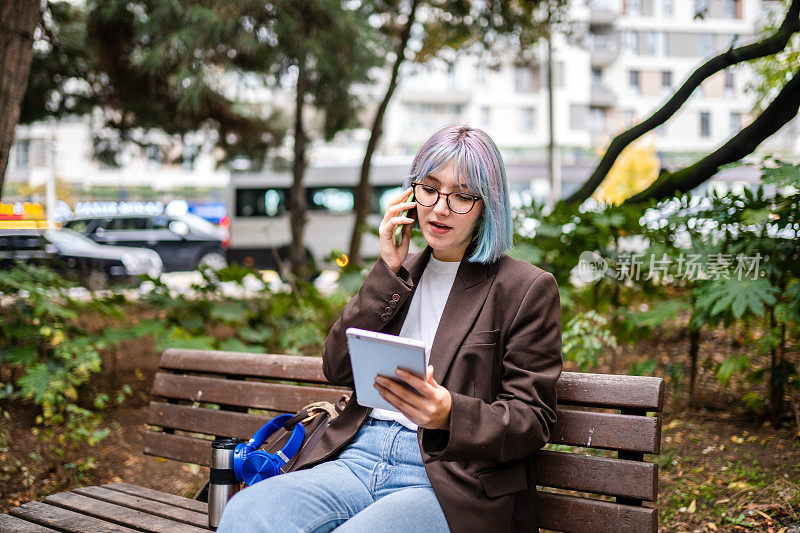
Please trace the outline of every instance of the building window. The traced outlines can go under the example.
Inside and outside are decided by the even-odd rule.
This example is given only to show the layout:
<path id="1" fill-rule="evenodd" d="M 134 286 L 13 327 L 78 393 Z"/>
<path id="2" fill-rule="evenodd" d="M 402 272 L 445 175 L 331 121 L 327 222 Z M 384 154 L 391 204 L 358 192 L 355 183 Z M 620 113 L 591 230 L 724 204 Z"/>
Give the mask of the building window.
<path id="1" fill-rule="evenodd" d="M 733 96 L 735 91 L 735 82 L 734 73 L 730 71 L 726 71 L 724 74 L 724 92 L 725 96 Z"/>
<path id="2" fill-rule="evenodd" d="M 535 113 L 535 109 L 531 107 L 521 107 L 519 113 L 519 119 L 520 121 L 519 128 L 522 133 L 534 133 Z"/>
<path id="3" fill-rule="evenodd" d="M 599 107 L 590 107 L 588 117 L 588 124 L 590 131 L 597 132 L 601 132 L 605 131 L 606 127 L 605 111 Z"/>
<path id="4" fill-rule="evenodd" d="M 161 165 L 161 160 L 162 155 L 160 147 L 157 145 L 152 144 L 146 146 L 145 150 L 145 154 L 147 161 L 147 169 L 158 169 Z"/>
<path id="5" fill-rule="evenodd" d="M 702 111 L 699 113 L 700 123 L 700 137 L 711 137 L 711 113 L 707 111 Z"/>
<path id="6" fill-rule="evenodd" d="M 624 0 L 624 14 L 630 16 L 641 16 L 642 12 L 641 0 Z"/>
<path id="7" fill-rule="evenodd" d="M 741 126 L 742 114 L 739 112 L 731 112 L 730 115 L 729 130 L 731 134 L 739 133 Z"/>
<path id="8" fill-rule="evenodd" d="M 654 31 L 650 31 L 645 34 L 646 38 L 646 51 L 647 55 L 656 56 L 661 56 L 665 55 L 666 45 L 666 36 L 664 32 Z"/>
<path id="9" fill-rule="evenodd" d="M 661 80 L 661 86 L 663 91 L 667 91 L 671 90 L 673 82 L 673 75 L 672 71 L 662 71 Z"/>
<path id="10" fill-rule="evenodd" d="M 638 38 L 637 36 L 637 32 L 629 30 L 625 30 L 621 32 L 622 46 L 622 52 L 626 54 L 632 55 L 636 55 L 638 51 L 638 47 L 637 42 Z"/>
<path id="11" fill-rule="evenodd" d="M 664 17 L 669 18 L 673 17 L 674 12 L 673 5 L 673 0 L 661 0 L 660 7 L 661 5 L 661 16 Z"/>
<path id="12" fill-rule="evenodd" d="M 480 112 L 480 121 L 484 128 L 489 128 L 491 124 L 491 111 L 490 107 L 486 106 L 482 106 Z"/>
<path id="13" fill-rule="evenodd" d="M 633 126 L 635 119 L 635 110 L 631 109 L 627 109 L 623 111 L 623 120 L 625 128 L 629 128 Z"/>
<path id="14" fill-rule="evenodd" d="M 30 141 L 26 139 L 24 140 L 20 140 L 15 143 L 15 167 L 18 169 L 27 169 L 29 164 Z"/>
<path id="15" fill-rule="evenodd" d="M 592 86 L 598 86 L 602 85 L 602 69 L 594 67 L 591 70 L 591 82 Z"/>
<path id="16" fill-rule="evenodd" d="M 588 106 L 577 104 L 571 104 L 569 108 L 569 113 L 570 129 L 574 131 L 579 131 L 586 130 L 587 124 Z"/>
<path id="17" fill-rule="evenodd" d="M 485 65 L 479 64 L 476 69 L 476 84 L 479 86 L 484 86 L 486 83 L 486 73 L 487 69 Z"/>
<path id="18" fill-rule="evenodd" d="M 636 70 L 630 70 L 629 73 L 629 89 L 631 94 L 636 96 L 640 95 L 640 71 Z"/>
<path id="19" fill-rule="evenodd" d="M 196 159 L 200 151 L 200 147 L 197 145 L 185 144 L 187 145 L 183 145 L 182 152 L 182 159 L 181 164 L 183 169 L 190 170 L 194 169 Z"/>
<path id="20" fill-rule="evenodd" d="M 517 66 L 514 71 L 515 81 L 515 91 L 521 93 L 528 93 L 532 92 L 532 74 L 531 69 L 525 66 Z"/>
<path id="21" fill-rule="evenodd" d="M 694 11 L 695 17 L 704 18 L 708 18 L 708 4 L 709 4 L 708 0 L 694 0 Z"/>
<path id="22" fill-rule="evenodd" d="M 742 4 L 741 0 L 723 0 L 722 4 L 723 17 L 729 19 L 742 19 Z"/>
<path id="23" fill-rule="evenodd" d="M 714 34 L 700 34 L 699 39 L 699 53 L 702 57 L 706 57 L 711 55 L 715 51 L 714 40 Z"/>

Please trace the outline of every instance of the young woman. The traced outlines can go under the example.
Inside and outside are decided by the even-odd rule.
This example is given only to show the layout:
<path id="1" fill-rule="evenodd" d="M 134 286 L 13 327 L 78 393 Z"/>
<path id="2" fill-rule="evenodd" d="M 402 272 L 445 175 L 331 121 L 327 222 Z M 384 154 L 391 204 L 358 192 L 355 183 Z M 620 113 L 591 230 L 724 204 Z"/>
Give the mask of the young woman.
<path id="1" fill-rule="evenodd" d="M 417 152 L 404 192 L 391 203 L 380 226 L 380 256 L 356 296 L 345 307 L 323 346 L 323 370 L 331 384 L 354 386 L 344 330 L 351 326 L 419 339 L 426 343 L 430 366 L 424 379 L 398 370 L 397 376 L 421 393 L 417 394 L 390 380 L 378 378 L 374 387 L 401 412 L 361 407 L 353 398 L 296 471 L 268 479 L 235 494 L 226 508 L 218 531 L 336 532 L 468 532 L 537 531 L 536 483 L 532 454 L 546 443 L 555 423 L 556 383 L 562 370 L 560 301 L 555 277 L 532 264 L 512 259 L 505 254 L 513 242 L 505 171 L 499 150 L 485 132 L 464 126 L 448 126 L 436 132 Z M 421 253 L 408 254 L 410 235 L 415 218 L 428 245 Z M 405 225 L 401 247 L 394 246 L 393 232 L 398 225 Z M 416 201 L 404 203 L 413 188 Z M 399 216 L 409 208 L 409 217 Z"/>

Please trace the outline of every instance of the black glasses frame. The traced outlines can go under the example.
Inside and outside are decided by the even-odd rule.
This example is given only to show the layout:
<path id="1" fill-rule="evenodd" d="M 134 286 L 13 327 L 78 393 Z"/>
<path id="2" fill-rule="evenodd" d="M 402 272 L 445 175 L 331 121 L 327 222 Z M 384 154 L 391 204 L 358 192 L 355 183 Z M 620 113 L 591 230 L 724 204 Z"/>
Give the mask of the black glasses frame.
<path id="1" fill-rule="evenodd" d="M 435 187 L 431 185 L 419 182 L 410 183 L 414 193 L 414 201 L 425 207 L 432 207 L 436 205 L 441 197 L 441 196 L 445 196 L 445 200 L 448 208 L 454 213 L 459 214 L 468 214 L 473 208 L 477 202 L 482 198 L 473 194 L 459 191 L 453 191 L 449 193 L 443 193 Z M 451 194 L 459 194 L 469 196 L 473 201 L 472 205 L 465 212 L 456 211 L 451 205 L 449 201 Z M 437 198 L 432 204 L 428 205 L 424 204 L 419 200 L 416 189 L 417 186 L 424 186 L 433 189 L 437 192 Z"/>

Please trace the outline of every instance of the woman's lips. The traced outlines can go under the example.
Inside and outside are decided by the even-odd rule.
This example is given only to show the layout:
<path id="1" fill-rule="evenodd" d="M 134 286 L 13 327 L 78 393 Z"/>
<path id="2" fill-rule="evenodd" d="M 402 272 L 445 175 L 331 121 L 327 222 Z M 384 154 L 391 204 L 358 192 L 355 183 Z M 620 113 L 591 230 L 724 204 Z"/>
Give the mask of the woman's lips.
<path id="1" fill-rule="evenodd" d="M 431 229 L 434 233 L 442 234 L 446 233 L 452 229 L 451 227 L 444 225 L 440 225 L 440 226 L 433 222 L 429 222 Z"/>

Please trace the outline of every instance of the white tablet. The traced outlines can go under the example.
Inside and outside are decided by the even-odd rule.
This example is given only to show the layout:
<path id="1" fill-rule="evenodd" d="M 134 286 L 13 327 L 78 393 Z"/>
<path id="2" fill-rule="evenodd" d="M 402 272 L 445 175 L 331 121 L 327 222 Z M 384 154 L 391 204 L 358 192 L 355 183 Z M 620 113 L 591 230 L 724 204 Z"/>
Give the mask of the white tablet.
<path id="1" fill-rule="evenodd" d="M 396 379 L 395 371 L 398 367 L 421 376 L 425 376 L 425 344 L 418 340 L 351 327 L 346 329 L 346 333 L 355 386 L 357 402 L 362 406 L 399 411 L 382 398 L 374 387 L 375 377 L 380 375 Z"/>

